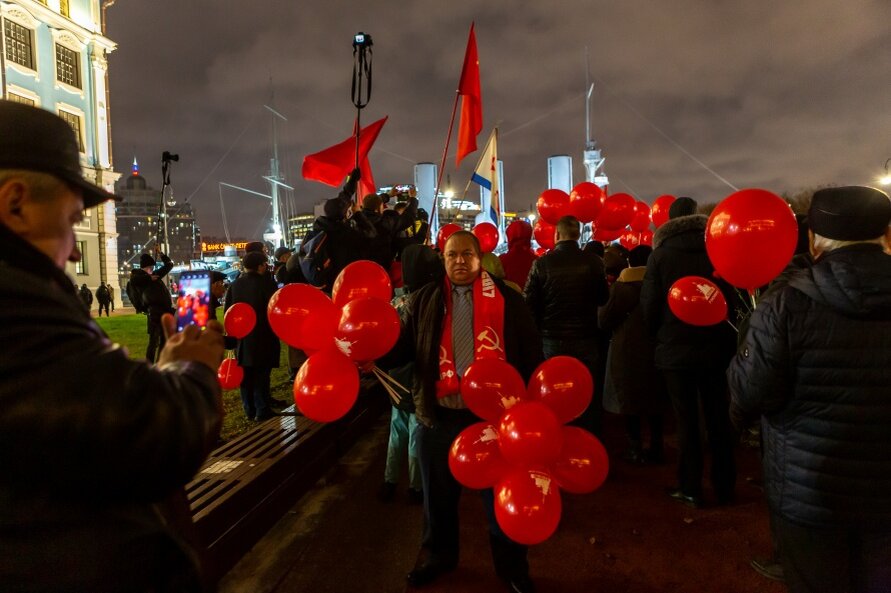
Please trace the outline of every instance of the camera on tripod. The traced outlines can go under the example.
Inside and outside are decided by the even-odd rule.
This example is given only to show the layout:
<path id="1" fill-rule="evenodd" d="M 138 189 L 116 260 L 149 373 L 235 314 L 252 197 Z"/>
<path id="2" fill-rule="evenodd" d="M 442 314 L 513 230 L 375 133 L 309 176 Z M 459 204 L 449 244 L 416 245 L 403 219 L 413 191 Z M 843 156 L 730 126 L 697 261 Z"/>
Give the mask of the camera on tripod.
<path id="1" fill-rule="evenodd" d="M 363 32 L 360 32 L 354 35 L 353 44 L 354 48 L 359 48 L 364 49 L 373 46 L 372 36 Z"/>

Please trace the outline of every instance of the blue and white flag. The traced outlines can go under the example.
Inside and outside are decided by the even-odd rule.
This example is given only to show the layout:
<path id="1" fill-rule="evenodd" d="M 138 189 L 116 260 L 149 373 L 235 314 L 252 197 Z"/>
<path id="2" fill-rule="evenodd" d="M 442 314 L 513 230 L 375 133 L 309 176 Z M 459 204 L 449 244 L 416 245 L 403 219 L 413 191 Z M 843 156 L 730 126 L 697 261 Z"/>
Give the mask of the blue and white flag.
<path id="1" fill-rule="evenodd" d="M 491 134 L 471 179 L 475 183 L 488 190 L 489 197 L 488 212 L 496 226 L 500 226 L 501 181 L 499 175 L 497 149 L 497 128 L 494 128 Z M 485 204 L 481 204 L 481 211 L 485 212 Z"/>

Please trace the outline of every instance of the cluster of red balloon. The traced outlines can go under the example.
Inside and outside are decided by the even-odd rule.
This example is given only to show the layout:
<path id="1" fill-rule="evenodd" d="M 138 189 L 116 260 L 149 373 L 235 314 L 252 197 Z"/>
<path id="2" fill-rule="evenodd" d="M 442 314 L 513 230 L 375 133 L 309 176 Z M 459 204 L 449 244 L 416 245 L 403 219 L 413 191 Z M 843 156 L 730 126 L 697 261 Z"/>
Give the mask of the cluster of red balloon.
<path id="1" fill-rule="evenodd" d="M 473 227 L 472 232 L 479 242 L 482 253 L 490 253 L 495 249 L 499 241 L 499 231 L 497 226 L 490 222 L 482 222 Z M 437 247 L 440 251 L 444 251 L 445 244 L 449 237 L 455 232 L 464 228 L 459 225 L 454 223 L 448 223 L 440 228 L 437 234 L 437 239 L 436 243 Z"/>
<path id="2" fill-rule="evenodd" d="M 390 303 L 392 288 L 389 276 L 382 267 L 372 261 L 360 260 L 350 264 L 340 273 L 334 283 L 331 299 L 319 289 L 307 284 L 289 284 L 277 291 L 269 302 L 267 313 L 273 332 L 286 343 L 305 352 L 309 357 L 300 369 L 294 383 L 295 402 L 304 416 L 320 422 L 330 422 L 345 415 L 356 401 L 359 385 L 357 365 L 371 362 L 387 353 L 398 340 L 400 325 L 398 314 Z"/>
<path id="3" fill-rule="evenodd" d="M 715 276 L 725 280 L 734 287 L 747 290 L 752 295 L 757 288 L 767 285 L 787 266 L 793 256 L 798 236 L 798 226 L 792 209 L 782 198 L 768 191 L 760 189 L 745 189 L 733 193 L 718 204 L 708 219 L 705 235 L 706 251 L 715 270 Z M 727 319 L 727 304 L 717 285 L 705 278 L 690 276 L 678 280 L 670 289 L 668 299 L 670 309 L 680 320 L 693 325 L 714 325 Z"/>
<path id="4" fill-rule="evenodd" d="M 586 367 L 577 359 L 559 355 L 542 363 L 534 372 L 527 388 L 517 370 L 503 360 L 485 359 L 471 363 L 462 379 L 461 393 L 468 408 L 484 420 L 463 430 L 452 444 L 448 464 L 456 480 L 464 486 L 477 489 L 494 488 L 496 521 L 511 540 L 528 545 L 539 543 L 551 536 L 558 526 L 562 511 L 560 489 L 573 493 L 593 492 L 605 481 L 609 467 L 607 453 L 598 439 L 583 429 L 563 425 L 581 414 L 591 402 L 594 382 Z"/>
<path id="5" fill-rule="evenodd" d="M 256 324 L 256 312 L 248 303 L 236 303 L 227 310 L 224 319 L 224 330 L 229 336 L 241 339 L 247 336 L 254 328 Z M 223 361 L 218 369 L 218 381 L 223 389 L 234 389 L 240 386 L 245 373 L 236 360 L 230 356 Z"/>
<path id="6" fill-rule="evenodd" d="M 561 217 L 567 215 L 575 216 L 581 223 L 592 223 L 594 240 L 606 242 L 619 240 L 622 245 L 629 249 L 641 245 L 651 245 L 653 233 L 649 230 L 651 213 L 649 205 L 644 202 L 635 200 L 630 194 L 618 193 L 607 196 L 603 190 L 594 183 L 584 182 L 575 186 L 570 194 L 557 189 L 545 190 L 539 197 L 537 203 L 539 218 L 534 227 L 534 238 L 544 249 L 552 249 L 554 245 L 554 226 Z"/>

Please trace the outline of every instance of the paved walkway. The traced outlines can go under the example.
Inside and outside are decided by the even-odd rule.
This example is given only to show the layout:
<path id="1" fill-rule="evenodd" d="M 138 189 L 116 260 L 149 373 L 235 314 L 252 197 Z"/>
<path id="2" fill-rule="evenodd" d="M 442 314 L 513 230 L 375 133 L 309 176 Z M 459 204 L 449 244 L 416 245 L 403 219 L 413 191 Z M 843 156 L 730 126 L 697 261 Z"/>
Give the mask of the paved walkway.
<path id="1" fill-rule="evenodd" d="M 745 478 L 757 478 L 760 473 L 756 450 L 742 447 L 738 450 L 740 473 L 737 504 L 694 511 L 666 498 L 664 488 L 673 482 L 674 466 L 633 467 L 616 460 L 605 487 L 590 495 L 564 495 L 563 519 L 556 536 L 530 550 L 531 572 L 541 593 L 558 592 L 660 593 L 664 592 L 781 593 L 786 588 L 759 576 L 748 566 L 751 557 L 766 555 L 769 550 L 767 511 L 761 491 Z M 325 479 L 319 482 L 221 582 L 220 593 L 283 593 L 311 591 L 315 593 L 380 593 L 409 591 L 404 580 L 417 555 L 422 519 L 420 507 L 408 505 L 403 485 L 395 501 L 383 504 L 374 497 L 382 479 L 388 424 L 383 417 L 374 430 L 353 447 Z M 478 495 L 468 490 L 462 498 L 462 555 L 459 568 L 423 590 L 432 593 L 451 591 L 489 593 L 507 590 L 493 573 L 483 512 Z M 606 444 L 612 459 L 619 459 L 624 445 L 620 418 L 608 419 Z M 671 434 L 667 452 L 672 463 L 677 455 Z"/>

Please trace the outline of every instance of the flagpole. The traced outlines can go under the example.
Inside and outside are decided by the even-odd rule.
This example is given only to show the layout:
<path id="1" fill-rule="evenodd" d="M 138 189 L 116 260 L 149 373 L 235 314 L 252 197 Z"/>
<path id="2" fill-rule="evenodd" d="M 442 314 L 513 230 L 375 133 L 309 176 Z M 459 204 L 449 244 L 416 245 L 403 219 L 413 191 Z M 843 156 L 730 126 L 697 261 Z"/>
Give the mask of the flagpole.
<path id="1" fill-rule="evenodd" d="M 429 216 L 428 229 L 433 229 L 434 214 L 438 212 L 439 206 L 438 198 L 445 167 L 447 155 L 458 105 L 460 97 L 460 88 L 456 93 L 445 145 L 443 151 L 433 198 L 434 205 Z"/>

